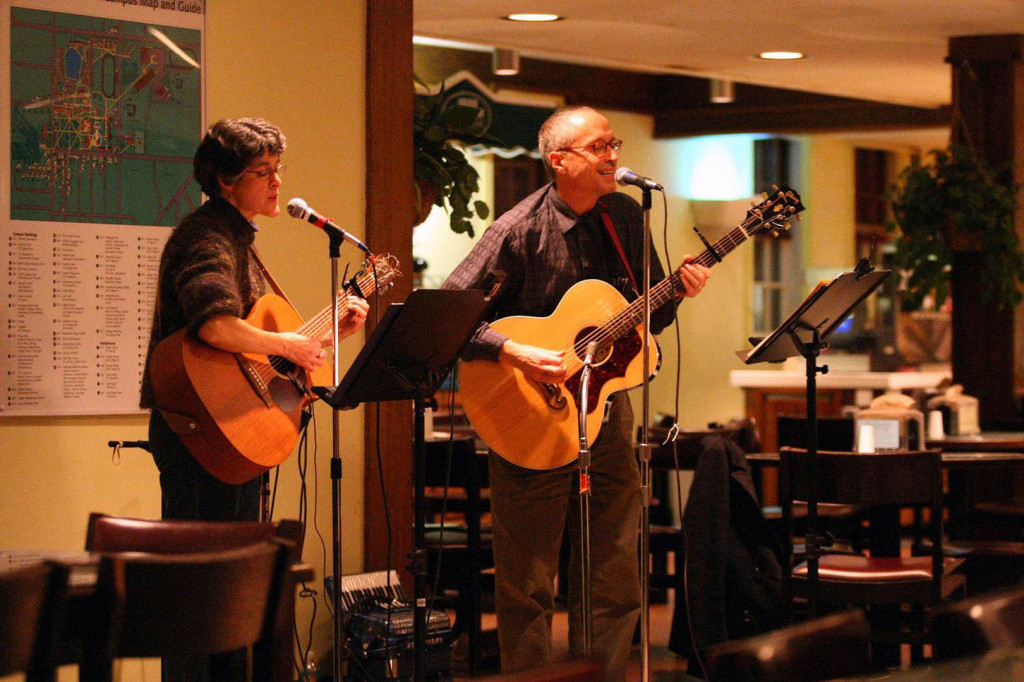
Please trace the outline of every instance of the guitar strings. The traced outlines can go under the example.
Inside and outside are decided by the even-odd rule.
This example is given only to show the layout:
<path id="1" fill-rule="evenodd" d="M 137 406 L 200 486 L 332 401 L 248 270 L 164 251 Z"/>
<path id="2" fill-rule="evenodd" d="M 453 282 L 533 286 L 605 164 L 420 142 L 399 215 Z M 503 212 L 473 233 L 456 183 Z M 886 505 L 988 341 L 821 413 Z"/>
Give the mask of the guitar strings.
<path id="1" fill-rule="evenodd" d="M 581 359 L 585 354 L 587 348 L 593 341 L 600 348 L 625 336 L 639 324 L 642 318 L 639 314 L 643 304 L 640 297 L 612 316 L 608 322 L 594 329 L 573 345 L 575 356 L 566 363 L 569 376 L 573 374 L 584 364 Z M 767 219 L 763 217 L 765 210 L 776 207 L 774 200 L 767 205 L 763 204 L 752 210 L 746 219 L 738 226 L 716 242 L 711 249 L 707 249 L 691 261 L 710 268 L 718 262 L 714 252 L 728 254 L 749 238 L 753 226 L 762 226 L 771 224 L 789 217 L 790 211 L 784 211 L 782 215 Z M 673 274 L 651 289 L 651 309 L 659 307 L 671 299 L 674 293 Z"/>
<path id="2" fill-rule="evenodd" d="M 267 362 L 253 362 L 251 366 L 262 383 L 267 384 L 278 374 L 286 374 L 290 362 L 280 356 L 275 355 L 269 357 Z M 301 326 L 297 331 L 302 334 L 316 338 L 322 335 L 330 326 L 333 316 L 332 307 L 328 307 L 318 313 L 309 321 Z M 361 291 L 372 293 L 374 287 L 370 286 L 376 283 L 377 263 L 391 264 L 385 260 L 372 260 L 370 270 L 356 276 L 357 285 Z M 338 293 L 338 306 L 347 305 L 350 290 L 344 290 Z"/>

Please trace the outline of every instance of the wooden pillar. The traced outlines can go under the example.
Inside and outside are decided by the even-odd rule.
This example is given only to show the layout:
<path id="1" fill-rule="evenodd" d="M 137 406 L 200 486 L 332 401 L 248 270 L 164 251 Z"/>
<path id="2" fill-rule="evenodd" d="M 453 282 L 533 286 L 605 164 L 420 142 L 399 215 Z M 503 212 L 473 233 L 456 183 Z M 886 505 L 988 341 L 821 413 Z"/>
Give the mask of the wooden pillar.
<path id="1" fill-rule="evenodd" d="M 366 224 L 367 244 L 376 253 L 390 253 L 398 258 L 403 275 L 388 295 L 388 302 L 404 301 L 412 287 L 413 164 L 412 157 L 413 67 L 413 0 L 367 0 L 366 5 Z M 388 524 L 391 531 L 391 567 L 403 572 L 403 582 L 411 588 L 412 582 L 406 570 L 413 543 L 413 413 L 411 401 L 379 403 L 379 435 L 377 406 L 371 403 L 365 407 L 364 551 L 366 570 L 382 570 L 388 563 Z M 389 515 L 385 514 L 380 480 L 384 482 Z M 372 330 L 372 319 L 366 326 Z"/>
<path id="2" fill-rule="evenodd" d="M 1003 310 L 983 300 L 979 276 L 982 266 L 982 254 L 977 251 L 954 252 L 951 285 L 953 304 L 952 368 L 954 380 L 964 386 L 965 393 L 979 398 L 983 429 L 1021 428 L 1021 397 L 1024 393 L 1024 307 L 1019 306 L 1014 310 Z M 968 147 L 995 168 L 1012 162 L 1016 183 L 1024 177 L 1024 35 L 1013 34 L 956 37 L 949 40 L 949 60 L 952 70 L 953 106 L 952 139 L 953 145 Z M 1018 210 L 1015 220 L 1016 233 L 1024 238 L 1024 210 Z"/>

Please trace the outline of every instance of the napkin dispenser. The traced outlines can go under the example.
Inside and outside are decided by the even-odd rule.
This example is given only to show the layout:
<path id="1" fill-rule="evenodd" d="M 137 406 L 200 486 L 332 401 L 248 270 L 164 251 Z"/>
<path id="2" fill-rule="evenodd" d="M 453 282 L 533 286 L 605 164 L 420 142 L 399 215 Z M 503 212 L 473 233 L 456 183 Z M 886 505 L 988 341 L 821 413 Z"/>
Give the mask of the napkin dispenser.
<path id="1" fill-rule="evenodd" d="M 938 410 L 942 415 L 944 431 L 947 435 L 959 436 L 976 435 L 981 432 L 979 424 L 979 402 L 977 398 L 969 396 L 963 394 L 963 387 L 959 384 L 953 384 L 946 389 L 944 393 L 931 398 L 927 402 L 927 410 Z"/>
<path id="2" fill-rule="evenodd" d="M 855 427 L 855 450 L 860 452 L 862 435 L 865 431 L 863 427 L 870 426 L 874 444 L 874 451 L 895 451 L 922 450 L 925 444 L 924 414 L 915 408 L 917 402 L 909 396 L 899 393 L 887 393 L 873 399 L 869 406 L 857 414 Z"/>

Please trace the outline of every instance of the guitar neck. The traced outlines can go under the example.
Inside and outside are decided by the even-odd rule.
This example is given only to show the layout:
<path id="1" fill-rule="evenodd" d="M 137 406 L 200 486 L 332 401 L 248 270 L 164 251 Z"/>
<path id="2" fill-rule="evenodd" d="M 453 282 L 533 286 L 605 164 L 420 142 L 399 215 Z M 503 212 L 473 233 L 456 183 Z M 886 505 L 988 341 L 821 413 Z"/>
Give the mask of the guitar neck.
<path id="1" fill-rule="evenodd" d="M 323 338 L 332 328 L 333 314 L 333 306 L 327 306 L 299 328 L 296 332 L 310 338 L 317 339 Z M 376 290 L 376 279 L 374 270 L 370 267 L 369 271 L 355 277 L 352 281 L 367 298 Z M 339 311 L 339 319 L 348 314 L 347 306 L 352 286 L 347 286 L 338 293 L 337 304 Z"/>
<path id="2" fill-rule="evenodd" d="M 711 268 L 748 239 L 749 235 L 744 226 L 740 224 L 696 257 L 691 262 Z M 673 298 L 677 292 L 684 288 L 678 268 L 671 275 L 652 287 L 650 292 L 651 310 L 656 310 Z M 643 321 L 644 313 L 643 297 L 635 300 L 606 324 L 613 330 L 618 330 L 623 335 Z"/>

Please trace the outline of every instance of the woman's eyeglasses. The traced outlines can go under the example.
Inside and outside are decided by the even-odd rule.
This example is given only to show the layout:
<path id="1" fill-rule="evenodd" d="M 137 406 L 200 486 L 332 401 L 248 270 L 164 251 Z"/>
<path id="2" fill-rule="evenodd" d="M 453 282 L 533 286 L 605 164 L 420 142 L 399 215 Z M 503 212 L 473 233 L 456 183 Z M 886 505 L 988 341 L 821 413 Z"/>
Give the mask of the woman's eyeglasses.
<path id="1" fill-rule="evenodd" d="M 277 175 L 279 176 L 283 174 L 287 167 L 284 165 L 279 165 L 274 168 L 266 168 L 258 170 L 246 170 L 242 173 L 250 173 L 256 176 L 259 180 L 264 181 L 270 179 L 272 175 Z"/>

